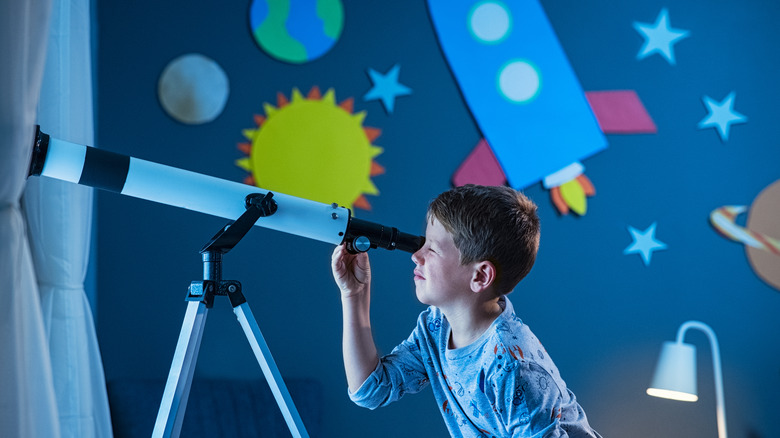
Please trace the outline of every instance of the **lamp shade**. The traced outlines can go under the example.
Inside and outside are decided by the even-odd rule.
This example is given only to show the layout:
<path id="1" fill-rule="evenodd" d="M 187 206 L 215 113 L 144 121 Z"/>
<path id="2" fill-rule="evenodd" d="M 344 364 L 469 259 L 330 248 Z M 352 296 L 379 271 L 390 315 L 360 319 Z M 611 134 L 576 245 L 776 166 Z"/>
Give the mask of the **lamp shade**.
<path id="1" fill-rule="evenodd" d="M 697 401 L 696 358 L 696 351 L 695 346 L 681 342 L 666 341 L 663 345 L 655 371 L 654 377 L 650 386 L 647 390 L 647 395 L 683 401 Z"/>

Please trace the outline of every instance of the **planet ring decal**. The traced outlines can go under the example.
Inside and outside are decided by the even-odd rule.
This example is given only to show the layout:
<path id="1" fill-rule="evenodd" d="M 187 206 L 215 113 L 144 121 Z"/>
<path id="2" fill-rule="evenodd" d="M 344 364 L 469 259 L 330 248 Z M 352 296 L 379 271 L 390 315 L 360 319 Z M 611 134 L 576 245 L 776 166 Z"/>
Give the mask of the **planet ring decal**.
<path id="1" fill-rule="evenodd" d="M 765 250 L 780 256 L 780 240 L 750 230 L 738 225 L 735 221 L 737 216 L 747 210 L 747 206 L 723 206 L 713 211 L 710 215 L 711 222 L 716 229 L 726 237 L 732 240 L 743 243 L 754 248 Z"/>

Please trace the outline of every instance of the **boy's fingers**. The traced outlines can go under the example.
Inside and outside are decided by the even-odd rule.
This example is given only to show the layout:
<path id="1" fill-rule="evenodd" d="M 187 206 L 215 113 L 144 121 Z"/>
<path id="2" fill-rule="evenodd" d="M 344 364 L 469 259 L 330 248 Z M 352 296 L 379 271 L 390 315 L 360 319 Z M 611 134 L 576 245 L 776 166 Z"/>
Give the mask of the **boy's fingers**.
<path id="1" fill-rule="evenodd" d="M 332 261 L 335 265 L 335 263 L 343 258 L 343 243 L 342 245 L 338 245 L 334 250 L 332 254 Z"/>

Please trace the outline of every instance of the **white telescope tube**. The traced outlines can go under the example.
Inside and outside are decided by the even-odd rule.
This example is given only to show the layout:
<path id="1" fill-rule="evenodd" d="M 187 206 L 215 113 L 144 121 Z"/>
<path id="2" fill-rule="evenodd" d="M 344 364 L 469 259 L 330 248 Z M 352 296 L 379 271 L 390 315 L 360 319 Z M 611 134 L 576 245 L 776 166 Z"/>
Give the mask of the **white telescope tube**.
<path id="1" fill-rule="evenodd" d="M 248 195 L 258 193 L 265 196 L 268 190 L 155 163 L 95 148 L 51 138 L 37 128 L 29 173 L 116 192 L 125 195 L 234 220 L 245 212 L 245 200 Z M 274 192 L 274 200 L 278 206 L 277 212 L 258 221 L 255 225 L 337 245 L 346 242 L 350 250 L 363 252 L 371 248 L 401 249 L 412 253 L 422 246 L 423 237 L 400 233 L 397 229 L 351 218 L 349 209 L 333 204 L 326 204 Z"/>

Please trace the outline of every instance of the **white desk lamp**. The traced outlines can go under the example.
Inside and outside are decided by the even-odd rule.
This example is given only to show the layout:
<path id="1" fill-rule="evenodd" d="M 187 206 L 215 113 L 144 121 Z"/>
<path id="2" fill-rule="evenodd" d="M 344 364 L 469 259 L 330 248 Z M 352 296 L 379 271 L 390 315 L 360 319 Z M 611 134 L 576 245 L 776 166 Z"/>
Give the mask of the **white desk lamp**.
<path id="1" fill-rule="evenodd" d="M 676 342 L 668 341 L 664 342 L 651 385 L 647 390 L 648 395 L 676 400 L 693 402 L 698 400 L 696 373 L 696 351 L 695 346 L 683 342 L 685 332 L 691 328 L 698 329 L 704 332 L 710 340 L 712 351 L 716 396 L 716 409 L 719 438 L 727 438 L 723 384 L 719 346 L 713 330 L 707 325 L 698 321 L 687 321 L 681 325 L 678 331 Z"/>

